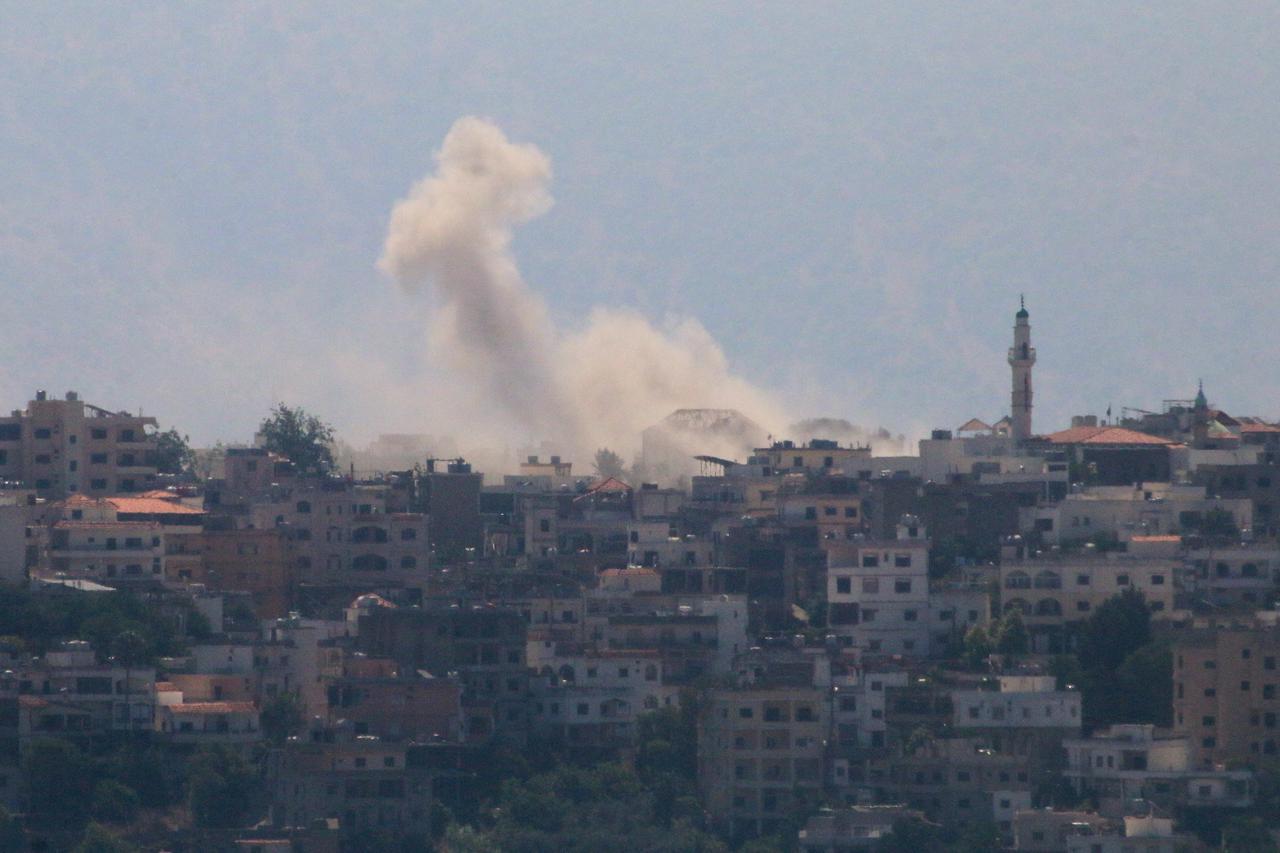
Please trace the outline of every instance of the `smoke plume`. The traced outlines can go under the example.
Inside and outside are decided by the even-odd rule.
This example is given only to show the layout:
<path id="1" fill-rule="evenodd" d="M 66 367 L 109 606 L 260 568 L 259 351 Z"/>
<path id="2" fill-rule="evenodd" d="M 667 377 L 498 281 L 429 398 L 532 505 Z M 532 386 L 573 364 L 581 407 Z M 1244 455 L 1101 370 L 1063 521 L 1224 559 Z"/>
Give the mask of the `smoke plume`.
<path id="1" fill-rule="evenodd" d="M 702 325 L 693 319 L 673 321 L 660 330 L 635 311 L 595 308 L 582 328 L 564 333 L 554 328 L 542 298 L 525 284 L 510 249 L 513 228 L 549 210 L 550 161 L 536 146 L 513 143 L 493 123 L 467 116 L 455 122 L 436 155 L 437 170 L 416 185 L 393 209 L 379 267 L 410 292 L 430 284 L 440 302 L 431 326 L 431 350 L 478 389 L 491 415 L 499 412 L 528 439 L 549 438 L 565 446 L 585 464 L 596 447 L 608 446 L 625 453 L 634 451 L 640 431 L 680 407 L 736 408 L 765 425 L 786 423 L 765 393 L 730 372 L 723 351 Z"/>

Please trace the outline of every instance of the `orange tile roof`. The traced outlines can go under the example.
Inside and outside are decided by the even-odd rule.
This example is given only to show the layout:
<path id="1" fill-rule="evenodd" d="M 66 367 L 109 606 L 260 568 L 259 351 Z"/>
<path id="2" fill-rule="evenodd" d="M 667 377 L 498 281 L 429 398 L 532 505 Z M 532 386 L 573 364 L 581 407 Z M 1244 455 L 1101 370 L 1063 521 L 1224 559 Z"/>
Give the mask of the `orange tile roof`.
<path id="1" fill-rule="evenodd" d="M 1089 426 L 1074 427 L 1044 436 L 1047 441 L 1056 444 L 1119 445 L 1171 446 L 1177 443 L 1171 440 L 1120 427 L 1106 426 L 1097 427 Z"/>
<path id="2" fill-rule="evenodd" d="M 255 713 L 257 709 L 253 702 L 227 702 L 194 702 L 166 706 L 171 713 L 205 714 L 242 713 Z"/>
<path id="3" fill-rule="evenodd" d="M 991 431 L 993 427 L 977 418 L 973 418 L 958 427 L 958 431 Z"/>
<path id="4" fill-rule="evenodd" d="M 192 508 L 170 499 L 153 497 L 111 497 L 106 499 L 110 503 L 116 507 L 118 513 L 135 514 L 170 515 L 179 515 L 196 516 L 203 515 L 205 511 Z"/>
<path id="5" fill-rule="evenodd" d="M 1241 433 L 1280 433 L 1280 426 L 1276 425 L 1258 422 L 1246 422 L 1241 425 Z"/>
<path id="6" fill-rule="evenodd" d="M 1140 542 L 1181 542 L 1181 537 L 1177 535 L 1136 535 L 1131 537 L 1131 541 Z"/>
<path id="7" fill-rule="evenodd" d="M 592 484 L 585 494 L 593 494 L 603 492 L 629 492 L 633 491 L 632 487 L 614 477 L 610 477 Z"/>

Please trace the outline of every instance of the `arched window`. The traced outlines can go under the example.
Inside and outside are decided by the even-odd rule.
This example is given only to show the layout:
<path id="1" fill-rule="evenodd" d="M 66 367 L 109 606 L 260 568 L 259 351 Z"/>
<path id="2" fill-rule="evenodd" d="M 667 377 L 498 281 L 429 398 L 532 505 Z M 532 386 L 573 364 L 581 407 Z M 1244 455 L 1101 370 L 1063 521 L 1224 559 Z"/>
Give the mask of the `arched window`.
<path id="1" fill-rule="evenodd" d="M 359 571 L 385 571 L 387 568 L 387 559 L 377 554 L 363 554 L 354 559 L 352 565 L 353 569 Z"/>
<path id="2" fill-rule="evenodd" d="M 1062 611 L 1060 603 L 1053 599 L 1045 599 L 1038 601 L 1034 612 L 1038 616 L 1057 616 L 1061 615 Z"/>
<path id="3" fill-rule="evenodd" d="M 1026 589 L 1031 587 L 1031 580 L 1028 574 L 1019 570 L 1015 570 L 1007 575 L 1005 582 L 1005 588 L 1010 589 Z"/>
<path id="4" fill-rule="evenodd" d="M 1061 577 L 1056 573 L 1048 570 L 1038 573 L 1035 578 L 1034 587 L 1042 589 L 1057 589 L 1061 588 Z"/>
<path id="5" fill-rule="evenodd" d="M 1030 615 L 1032 611 L 1031 605 L 1026 600 L 1019 598 L 1014 598 L 1005 603 L 1004 608 L 1005 611 L 1017 610 L 1024 615 Z"/>
<path id="6" fill-rule="evenodd" d="M 388 541 L 388 536 L 386 530 L 380 527 L 370 526 L 359 527 L 355 529 L 351 536 L 351 541 L 357 543 L 365 544 L 370 543 L 384 543 Z"/>

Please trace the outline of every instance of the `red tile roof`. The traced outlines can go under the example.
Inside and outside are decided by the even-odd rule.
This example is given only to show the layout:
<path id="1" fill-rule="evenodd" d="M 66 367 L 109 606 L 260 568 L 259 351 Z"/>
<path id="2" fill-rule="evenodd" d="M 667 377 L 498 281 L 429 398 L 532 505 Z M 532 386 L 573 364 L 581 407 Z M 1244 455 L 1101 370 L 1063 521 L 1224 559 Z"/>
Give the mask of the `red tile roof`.
<path id="1" fill-rule="evenodd" d="M 1280 426 L 1258 422 L 1246 422 L 1241 425 L 1241 433 L 1280 433 Z"/>
<path id="2" fill-rule="evenodd" d="M 195 509 L 169 498 L 147 497 L 129 497 L 112 497 L 105 499 L 116 507 L 118 513 L 135 514 L 200 516 L 204 514 L 203 510 Z"/>
<path id="3" fill-rule="evenodd" d="M 1152 446 L 1171 446 L 1177 443 L 1171 440 L 1120 427 L 1106 426 L 1080 426 L 1043 436 L 1048 441 L 1054 444 L 1075 444 L 1125 446 L 1139 445 Z"/>

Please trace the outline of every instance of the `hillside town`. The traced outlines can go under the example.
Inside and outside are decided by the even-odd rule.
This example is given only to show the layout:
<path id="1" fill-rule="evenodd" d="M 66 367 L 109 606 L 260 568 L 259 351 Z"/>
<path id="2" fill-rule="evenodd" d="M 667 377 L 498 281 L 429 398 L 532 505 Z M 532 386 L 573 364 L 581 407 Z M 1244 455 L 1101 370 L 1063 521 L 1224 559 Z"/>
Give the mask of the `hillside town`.
<path id="1" fill-rule="evenodd" d="M 1212 389 L 1188 380 L 1186 397 L 1048 424 L 1033 420 L 1033 331 L 1025 304 L 1017 309 L 1008 351 L 1009 410 L 956 413 L 956 424 L 911 442 L 828 418 L 796 423 L 791 435 L 771 435 L 734 409 L 682 409 L 641 432 L 635 460 L 601 447 L 591 459 L 567 458 L 550 442 L 500 470 L 478 470 L 450 441 L 391 434 L 354 453 L 317 414 L 279 404 L 241 444 L 192 449 L 181 433 L 182 411 L 144 417 L 68 392 L 38 391 L 0 423 L 0 849 L 271 852 L 548 850 L 1015 851 L 1090 853 L 1277 850 L 1280 807 L 1280 424 L 1211 403 Z"/>

